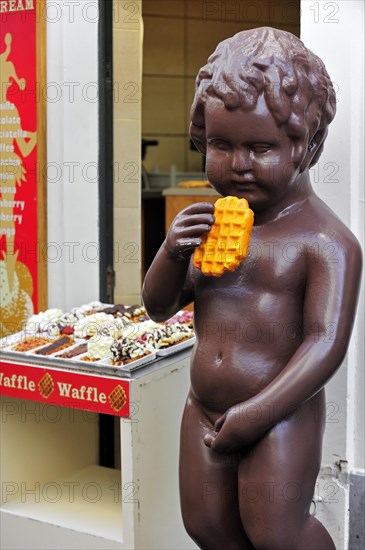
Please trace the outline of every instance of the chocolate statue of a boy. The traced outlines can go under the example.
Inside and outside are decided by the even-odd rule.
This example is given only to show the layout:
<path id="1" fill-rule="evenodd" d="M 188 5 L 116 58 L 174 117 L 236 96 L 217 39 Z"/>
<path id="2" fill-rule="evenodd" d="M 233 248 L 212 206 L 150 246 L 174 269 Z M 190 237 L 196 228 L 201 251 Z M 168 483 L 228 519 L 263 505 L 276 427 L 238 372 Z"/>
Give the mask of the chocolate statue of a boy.
<path id="1" fill-rule="evenodd" d="M 361 251 L 356 238 L 313 191 L 308 171 L 319 159 L 330 123 L 335 113 L 335 96 L 331 81 L 321 60 L 290 33 L 266 27 L 242 32 L 221 43 L 197 76 L 195 97 L 191 112 L 191 137 L 205 157 L 208 182 L 222 195 L 245 198 L 254 212 L 254 221 L 248 255 L 234 272 L 227 271 L 220 278 L 204 276 L 191 262 L 192 253 L 214 222 L 214 207 L 208 203 L 192 204 L 177 215 L 145 279 L 143 291 L 144 303 L 151 317 L 160 322 L 194 301 L 196 341 L 191 364 L 191 386 L 182 420 L 180 458 L 180 489 L 183 520 L 189 534 L 202 549 L 334 550 L 334 543 L 324 526 L 309 513 L 320 465 L 325 409 L 324 386 L 340 366 L 347 349 L 354 319 L 361 273 Z"/>

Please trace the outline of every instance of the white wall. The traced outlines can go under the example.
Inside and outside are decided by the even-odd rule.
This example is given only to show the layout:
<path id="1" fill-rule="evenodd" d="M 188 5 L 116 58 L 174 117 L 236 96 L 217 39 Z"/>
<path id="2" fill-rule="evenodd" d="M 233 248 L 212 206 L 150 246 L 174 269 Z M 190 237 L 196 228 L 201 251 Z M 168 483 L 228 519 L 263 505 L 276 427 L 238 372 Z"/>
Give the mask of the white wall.
<path id="1" fill-rule="evenodd" d="M 335 85 L 337 93 L 337 114 L 329 130 L 324 152 L 317 166 L 312 169 L 312 178 L 316 191 L 350 228 L 360 241 L 364 245 L 364 130 L 364 0 L 339 0 L 333 2 L 301 0 L 301 38 L 307 46 L 322 58 Z M 322 500 L 319 506 L 318 518 L 327 526 L 338 548 L 347 548 L 350 534 L 350 524 L 354 525 L 356 511 L 349 508 L 350 483 L 353 479 L 346 474 L 364 471 L 364 316 L 363 294 L 360 298 L 358 313 L 348 353 L 344 365 L 327 386 L 327 422 L 323 450 L 322 468 L 319 483 L 319 494 Z"/>
<path id="2" fill-rule="evenodd" d="M 364 99 L 364 15 L 365 5 L 363 0 L 343 0 L 332 2 L 302 0 L 301 37 L 306 45 L 322 58 L 337 89 L 337 114 L 330 128 L 324 151 L 317 168 L 311 170 L 317 192 L 351 229 L 364 245 Z M 327 425 L 327 434 L 324 447 L 324 462 L 329 463 L 335 458 L 349 461 L 349 470 L 364 470 L 364 458 L 364 324 L 363 295 L 360 300 L 358 314 L 346 363 L 347 373 L 344 366 L 330 384 L 327 399 L 338 406 L 338 424 Z"/>
<path id="3" fill-rule="evenodd" d="M 317 192 L 351 229 L 364 245 L 364 163 L 363 159 L 364 141 L 364 1 L 315 2 L 304 0 L 302 4 L 301 29 L 301 37 L 306 45 L 322 58 L 336 87 L 337 95 L 337 114 L 330 128 L 324 151 L 317 168 L 313 169 L 314 182 Z M 359 310 L 347 360 L 347 378 L 344 373 L 344 367 L 332 381 L 327 396 L 328 400 L 338 405 L 338 418 L 340 425 L 327 426 L 327 437 L 325 447 L 325 459 L 329 460 L 331 455 L 349 461 L 350 468 L 357 469 L 364 468 L 364 430 L 363 426 L 364 410 L 364 377 L 363 373 L 364 355 L 363 341 L 364 323 L 363 301 L 360 299 Z M 342 427 L 346 428 L 347 438 L 342 431 Z"/>
<path id="4" fill-rule="evenodd" d="M 47 9 L 44 14 L 47 20 L 47 131 L 48 199 L 48 306 L 68 309 L 82 303 L 99 298 L 98 185 L 97 169 L 98 159 L 98 107 L 97 96 L 98 68 L 98 23 L 97 0 L 80 1 L 72 0 L 47 0 Z"/>

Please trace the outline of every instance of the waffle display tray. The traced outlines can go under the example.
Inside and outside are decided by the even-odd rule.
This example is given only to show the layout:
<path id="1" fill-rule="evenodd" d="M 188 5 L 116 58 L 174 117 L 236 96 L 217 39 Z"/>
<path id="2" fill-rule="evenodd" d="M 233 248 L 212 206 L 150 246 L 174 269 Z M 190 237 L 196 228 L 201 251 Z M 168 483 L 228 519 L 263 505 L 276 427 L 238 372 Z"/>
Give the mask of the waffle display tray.
<path id="1" fill-rule="evenodd" d="M 19 363 L 28 364 L 32 364 L 40 366 L 60 368 L 71 371 L 75 371 L 114 376 L 119 376 L 123 378 L 131 377 L 132 373 L 142 368 L 148 367 L 155 361 L 159 359 L 176 353 L 193 345 L 195 341 L 195 337 L 176 344 L 168 348 L 152 350 L 149 354 L 130 362 L 125 365 L 113 365 L 110 358 L 93 361 L 81 360 L 87 354 L 82 354 L 73 358 L 63 358 L 59 356 L 79 344 L 87 341 L 76 338 L 73 345 L 54 354 L 46 356 L 42 355 L 38 355 L 34 352 L 45 346 L 43 345 L 28 351 L 17 351 L 13 350 L 13 346 L 24 339 L 24 333 L 17 333 L 0 341 L 0 360 L 6 361 L 7 360 Z"/>

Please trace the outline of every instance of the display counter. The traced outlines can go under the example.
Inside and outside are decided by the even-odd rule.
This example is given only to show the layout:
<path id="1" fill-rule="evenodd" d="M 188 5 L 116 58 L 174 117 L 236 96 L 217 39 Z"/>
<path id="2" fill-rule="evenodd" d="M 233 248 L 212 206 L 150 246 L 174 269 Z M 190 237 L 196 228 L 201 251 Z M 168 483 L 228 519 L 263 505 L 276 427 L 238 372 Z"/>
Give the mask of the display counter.
<path id="1" fill-rule="evenodd" d="M 189 385 L 189 367 L 191 347 L 170 355 L 157 357 L 139 368 L 126 370 L 109 368 L 105 371 L 92 365 L 64 364 L 57 360 L 35 358 L 0 350 L 1 430 L 1 472 L 2 492 L 1 515 L 1 547 L 8 549 L 150 549 L 196 548 L 185 532 L 180 515 L 178 482 L 179 425 Z M 98 466 L 98 413 L 114 414 L 120 435 L 120 469 Z"/>

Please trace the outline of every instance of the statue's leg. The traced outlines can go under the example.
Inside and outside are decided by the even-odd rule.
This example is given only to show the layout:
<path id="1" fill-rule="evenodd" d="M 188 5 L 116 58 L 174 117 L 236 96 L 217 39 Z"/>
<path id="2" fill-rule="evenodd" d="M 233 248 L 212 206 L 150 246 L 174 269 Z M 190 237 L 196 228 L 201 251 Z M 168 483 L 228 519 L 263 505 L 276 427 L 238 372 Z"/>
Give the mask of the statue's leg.
<path id="1" fill-rule="evenodd" d="M 182 514 L 185 527 L 188 533 L 200 548 L 207 550 L 254 550 L 246 536 L 242 527 L 239 511 L 237 484 L 238 467 L 241 459 L 241 455 L 221 455 L 213 451 L 204 444 L 203 437 L 212 428 L 212 424 L 193 397 L 189 397 L 184 412 L 181 429 L 180 464 L 180 493 Z"/>
<path id="2" fill-rule="evenodd" d="M 325 410 L 324 391 L 303 405 L 294 413 L 276 426 L 243 457 L 239 469 L 239 498 L 242 523 L 255 549 L 266 550 L 335 550 L 334 544 L 329 534 L 322 524 L 310 515 L 310 507 L 320 466 L 322 442 L 325 420 L 324 416 Z"/>

